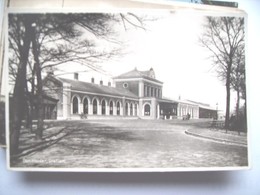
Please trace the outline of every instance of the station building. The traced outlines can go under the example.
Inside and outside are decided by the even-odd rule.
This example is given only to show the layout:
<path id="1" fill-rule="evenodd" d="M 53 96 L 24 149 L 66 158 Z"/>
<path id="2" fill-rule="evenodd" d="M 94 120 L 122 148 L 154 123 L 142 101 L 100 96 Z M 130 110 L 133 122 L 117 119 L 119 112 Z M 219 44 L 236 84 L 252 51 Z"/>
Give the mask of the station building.
<path id="1" fill-rule="evenodd" d="M 44 105 L 45 115 L 45 119 L 69 119 L 92 118 L 116 118 L 114 117 L 127 118 L 154 119 L 166 119 L 181 118 L 185 115 L 189 114 L 191 118 L 195 119 L 199 118 L 199 105 L 191 101 L 177 100 L 168 99 L 163 97 L 163 82 L 156 79 L 154 70 L 140 71 L 135 68 L 135 69 L 120 75 L 113 78 L 113 87 L 111 81 L 105 84 L 102 80 L 97 81 L 92 77 L 89 82 L 80 81 L 76 72 L 73 79 L 61 78 L 50 74 L 45 78 L 44 83 L 46 96 Z"/>

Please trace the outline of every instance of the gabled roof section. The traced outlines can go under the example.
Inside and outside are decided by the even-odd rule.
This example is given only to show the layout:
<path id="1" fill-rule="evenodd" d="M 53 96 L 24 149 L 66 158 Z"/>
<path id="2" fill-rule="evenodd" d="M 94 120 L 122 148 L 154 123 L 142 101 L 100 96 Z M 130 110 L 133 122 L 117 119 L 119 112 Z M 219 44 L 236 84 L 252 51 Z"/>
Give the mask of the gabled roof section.
<path id="1" fill-rule="evenodd" d="M 151 70 L 144 71 L 140 71 L 136 69 L 138 68 L 135 68 L 135 69 L 128 72 L 122 74 L 113 78 L 116 80 L 117 79 L 123 79 L 138 78 L 142 78 L 154 81 L 162 84 L 164 82 L 158 81 L 160 80 L 155 79 L 155 74 L 153 68 L 149 69 Z"/>
<path id="2" fill-rule="evenodd" d="M 80 91 L 94 93 L 98 95 L 105 95 L 116 96 L 132 98 L 139 98 L 135 94 L 126 89 L 117 88 L 109 86 L 107 86 L 91 83 L 76 80 L 72 80 L 58 77 L 60 78 L 57 78 L 64 83 L 67 83 L 71 85 L 71 89 L 76 91 Z"/>

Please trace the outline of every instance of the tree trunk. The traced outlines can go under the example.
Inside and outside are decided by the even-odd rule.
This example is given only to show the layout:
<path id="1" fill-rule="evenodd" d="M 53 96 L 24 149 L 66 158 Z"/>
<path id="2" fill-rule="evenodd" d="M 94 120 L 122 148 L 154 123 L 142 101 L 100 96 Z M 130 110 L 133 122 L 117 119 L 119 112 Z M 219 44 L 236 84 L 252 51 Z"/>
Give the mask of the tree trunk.
<path id="1" fill-rule="evenodd" d="M 26 128 L 28 128 L 30 133 L 33 133 L 33 116 L 32 118 L 33 114 L 33 106 L 32 108 L 33 104 L 32 101 L 33 101 L 31 97 L 28 101 L 27 99 L 27 115 Z"/>
<path id="2" fill-rule="evenodd" d="M 37 84 L 37 91 L 36 95 L 37 101 L 36 99 L 37 107 L 37 122 L 36 139 L 40 140 L 41 138 L 42 140 L 44 122 L 43 120 L 44 116 L 43 103 L 43 91 L 42 80 L 40 63 L 39 58 L 39 46 L 36 35 L 36 31 L 34 28 L 34 32 L 32 38 L 32 46 L 35 64 L 34 64 L 36 72 Z"/>
<path id="3" fill-rule="evenodd" d="M 240 124 L 239 123 L 239 112 L 240 98 L 240 91 L 238 86 L 237 92 L 237 96 L 236 111 L 236 124 Z M 240 134 L 240 128 L 242 128 L 238 126 L 240 125 L 237 125 L 237 129 L 239 136 Z"/>
<path id="4" fill-rule="evenodd" d="M 26 83 L 26 105 L 25 109 L 26 117 L 26 128 L 29 129 L 29 133 L 32 133 L 32 108 L 31 108 L 33 103 L 32 100 L 30 93 L 28 90 L 28 87 Z"/>
<path id="5" fill-rule="evenodd" d="M 231 64 L 232 66 L 231 62 L 228 66 L 227 72 L 226 85 L 226 108 L 225 121 L 225 125 L 226 133 L 229 128 L 229 124 L 230 112 L 230 84 L 231 80 L 230 82 L 231 70 Z"/>
<path id="6" fill-rule="evenodd" d="M 10 109 L 10 142 L 10 153 L 13 154 L 18 153 L 19 146 L 20 128 L 21 130 L 22 121 L 24 114 L 24 110 L 26 103 L 26 72 L 26 68 L 28 61 L 29 51 L 31 43 L 32 25 L 32 20 L 30 16 L 26 16 L 25 19 L 24 23 L 25 27 L 25 32 L 23 41 L 23 45 L 20 52 L 21 56 L 21 59 L 19 63 L 15 84 L 12 101 L 10 101 L 11 104 L 9 105 Z"/>
<path id="7" fill-rule="evenodd" d="M 35 73 L 34 69 L 32 72 L 31 91 L 29 96 L 28 105 L 28 111 L 27 116 L 28 114 L 27 123 L 27 128 L 29 128 L 30 133 L 33 133 L 33 121 L 34 107 L 34 103 L 35 87 L 35 81 L 34 76 L 35 78 L 34 73 L 35 75 L 34 71 Z M 28 93 L 29 95 L 29 92 Z"/>
<path id="8" fill-rule="evenodd" d="M 19 143 L 20 132 L 24 110 L 25 101 L 24 86 L 24 81 L 23 77 L 25 76 L 26 72 L 26 67 L 23 67 L 18 70 L 18 72 L 15 85 L 13 97 L 12 101 L 10 101 L 10 106 L 9 104 L 11 116 L 10 125 L 10 150 L 11 154 L 13 154 L 18 153 Z M 21 66 L 27 66 L 23 64 L 25 62 L 21 62 Z"/>

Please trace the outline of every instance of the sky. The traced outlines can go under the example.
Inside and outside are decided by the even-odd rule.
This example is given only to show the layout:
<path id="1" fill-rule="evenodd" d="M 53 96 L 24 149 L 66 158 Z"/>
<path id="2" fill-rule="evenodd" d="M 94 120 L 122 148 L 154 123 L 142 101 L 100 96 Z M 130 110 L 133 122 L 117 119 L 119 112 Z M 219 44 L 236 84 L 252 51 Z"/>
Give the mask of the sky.
<path id="1" fill-rule="evenodd" d="M 181 98 L 210 104 L 211 108 L 216 108 L 218 104 L 218 109 L 224 111 L 225 107 L 226 92 L 223 82 L 219 81 L 217 77 L 209 57 L 211 55 L 207 49 L 201 46 L 199 42 L 199 38 L 203 32 L 203 26 L 205 17 L 200 13 L 188 10 L 189 11 L 182 11 L 173 12 L 165 11 L 151 12 L 145 13 L 146 17 L 156 19 L 145 23 L 145 30 L 135 28 L 128 26 L 126 31 L 122 24 L 114 26 L 118 39 L 124 43 L 123 55 L 101 63 L 102 69 L 106 71 L 108 75 L 101 74 L 96 72 L 86 70 L 86 67 L 78 67 L 77 70 L 84 71 L 79 73 L 79 80 L 89 81 L 93 75 L 97 84 L 101 79 L 106 83 L 111 80 L 111 76 L 113 77 L 132 70 L 136 68 L 141 71 L 153 68 L 157 79 L 164 82 L 163 91 L 163 96 L 168 98 L 175 99 Z M 69 72 L 73 72 L 76 66 L 69 64 L 63 69 Z M 231 98 L 231 109 L 235 108 L 235 98 L 234 93 Z M 72 78 L 72 75 L 63 75 L 63 77 Z"/>
<path id="2" fill-rule="evenodd" d="M 56 71 L 55 74 L 67 78 L 73 78 L 73 72 L 79 72 L 79 80 L 90 82 L 93 76 L 97 84 L 102 79 L 106 85 L 114 77 L 137 68 L 142 71 L 154 68 L 156 78 L 164 83 L 163 88 L 163 96 L 175 100 L 181 98 L 210 104 L 211 108 L 217 108 L 222 111 L 225 111 L 226 97 L 226 93 L 224 83 L 218 80 L 211 61 L 208 57 L 212 54 L 199 43 L 199 38 L 203 32 L 203 25 L 205 21 L 205 17 L 199 12 L 188 10 L 177 11 L 157 11 L 141 13 L 134 13 L 138 16 L 143 17 L 150 20 L 145 21 L 145 30 L 128 25 L 127 24 L 126 29 L 122 23 L 117 23 L 113 26 L 116 33 L 116 39 L 123 43 L 123 55 L 104 61 L 99 64 L 106 74 L 102 74 L 91 70 L 79 64 L 69 63 L 59 66 L 60 71 Z M 113 43 L 98 39 L 96 44 L 101 48 L 110 49 L 115 46 Z M 235 108 L 236 97 L 232 93 L 231 100 L 231 109 Z M 89 36 L 87 33 L 85 36 Z"/>

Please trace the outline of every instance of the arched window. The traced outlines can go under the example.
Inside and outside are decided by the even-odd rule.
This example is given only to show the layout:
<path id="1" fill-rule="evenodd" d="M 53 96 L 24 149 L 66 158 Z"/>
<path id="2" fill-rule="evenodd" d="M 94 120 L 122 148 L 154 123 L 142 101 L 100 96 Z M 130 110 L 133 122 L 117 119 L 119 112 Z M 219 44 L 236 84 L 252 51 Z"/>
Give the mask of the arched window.
<path id="1" fill-rule="evenodd" d="M 93 114 L 96 115 L 97 113 L 97 101 L 98 100 L 94 99 L 93 104 Z"/>
<path id="2" fill-rule="evenodd" d="M 78 114 L 78 105 L 79 101 L 78 103 L 78 99 L 79 98 L 75 97 L 73 99 L 73 114 Z"/>
<path id="3" fill-rule="evenodd" d="M 106 113 L 106 105 L 105 100 L 102 100 L 102 115 L 105 115 Z"/>
<path id="4" fill-rule="evenodd" d="M 125 114 L 127 117 L 128 113 L 128 103 L 125 103 Z"/>
<path id="5" fill-rule="evenodd" d="M 86 97 L 83 102 L 83 112 L 84 114 L 88 114 L 88 100 Z"/>
<path id="6" fill-rule="evenodd" d="M 130 107 L 130 116 L 133 116 L 133 104 L 131 102 Z"/>
<path id="7" fill-rule="evenodd" d="M 109 107 L 109 111 L 110 115 L 113 115 L 113 102 L 111 100 Z"/>
<path id="8" fill-rule="evenodd" d="M 135 104 L 135 116 L 137 116 L 137 104 Z"/>
<path id="9" fill-rule="evenodd" d="M 120 115 L 120 104 L 121 103 L 117 102 L 117 115 Z"/>
<path id="10" fill-rule="evenodd" d="M 144 115 L 146 116 L 150 116 L 150 105 L 146 104 L 144 108 Z"/>

